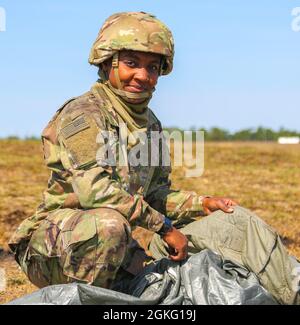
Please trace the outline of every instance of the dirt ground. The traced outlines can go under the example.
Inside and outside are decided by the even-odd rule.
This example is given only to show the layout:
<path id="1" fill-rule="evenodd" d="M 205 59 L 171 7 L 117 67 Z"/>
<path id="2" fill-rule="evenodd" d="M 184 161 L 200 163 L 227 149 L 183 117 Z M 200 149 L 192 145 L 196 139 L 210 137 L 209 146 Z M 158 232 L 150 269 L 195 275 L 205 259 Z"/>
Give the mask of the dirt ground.
<path id="1" fill-rule="evenodd" d="M 172 175 L 173 187 L 188 190 L 193 190 L 200 194 L 205 194 L 230 197 L 236 200 L 242 205 L 252 210 L 278 231 L 285 243 L 289 252 L 300 259 L 300 155 L 300 145 L 281 145 L 273 143 L 208 143 L 205 147 L 205 173 L 199 178 L 186 178 L 184 174 L 185 168 L 174 168 Z M 0 140 L 0 269 L 4 269 L 6 276 L 6 289 L 0 292 L 0 305 L 37 289 L 25 277 L 9 252 L 7 242 L 13 232 L 21 221 L 32 214 L 37 206 L 41 202 L 42 192 L 46 186 L 49 174 L 43 163 L 41 145 L 38 141 Z"/>

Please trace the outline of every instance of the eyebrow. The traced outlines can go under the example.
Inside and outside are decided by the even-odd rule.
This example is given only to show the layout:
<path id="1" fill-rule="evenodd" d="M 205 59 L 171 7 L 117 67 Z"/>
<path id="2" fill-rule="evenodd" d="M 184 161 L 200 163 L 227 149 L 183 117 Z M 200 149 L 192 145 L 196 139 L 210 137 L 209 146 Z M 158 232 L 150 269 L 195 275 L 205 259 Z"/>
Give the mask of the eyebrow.
<path id="1" fill-rule="evenodd" d="M 128 58 L 126 59 L 130 58 L 128 59 L 132 58 L 135 59 L 139 61 L 140 60 L 139 56 L 133 53 L 127 53 L 126 55 L 125 53 L 123 58 Z M 155 63 L 160 64 L 161 60 L 161 58 L 156 58 L 158 59 L 154 59 L 148 63 Z"/>

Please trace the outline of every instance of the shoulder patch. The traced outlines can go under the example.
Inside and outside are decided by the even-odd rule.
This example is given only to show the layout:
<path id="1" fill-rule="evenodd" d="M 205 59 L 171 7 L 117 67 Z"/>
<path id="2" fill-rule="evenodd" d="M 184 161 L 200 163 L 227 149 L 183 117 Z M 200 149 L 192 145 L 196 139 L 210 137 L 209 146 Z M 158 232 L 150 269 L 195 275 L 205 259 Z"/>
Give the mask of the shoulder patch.
<path id="1" fill-rule="evenodd" d="M 100 130 L 92 116 L 82 114 L 73 120 L 69 119 L 63 126 L 60 131 L 60 140 L 64 145 L 73 168 L 77 169 L 90 164 L 96 162 L 96 158 L 97 152 L 99 145 L 97 142 L 97 136 Z"/>
<path id="2" fill-rule="evenodd" d="M 63 128 L 62 128 L 61 132 L 64 138 L 67 139 L 72 136 L 76 134 L 81 131 L 86 130 L 84 129 L 90 128 L 90 125 L 86 119 L 85 116 L 80 116 L 80 117 L 74 120 Z"/>

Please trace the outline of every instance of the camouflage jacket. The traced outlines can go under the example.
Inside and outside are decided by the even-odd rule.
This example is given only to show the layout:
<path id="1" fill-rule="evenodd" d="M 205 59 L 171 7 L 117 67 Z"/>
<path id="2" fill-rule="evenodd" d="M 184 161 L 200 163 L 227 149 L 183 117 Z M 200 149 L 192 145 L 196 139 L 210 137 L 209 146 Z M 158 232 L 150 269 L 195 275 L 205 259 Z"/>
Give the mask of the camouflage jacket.
<path id="1" fill-rule="evenodd" d="M 115 112 L 107 97 L 100 98 L 90 91 L 80 96 L 70 99 L 59 109 L 43 131 L 42 136 L 44 159 L 51 173 L 48 183 L 48 186 L 43 195 L 43 201 L 34 215 L 23 221 L 11 239 L 9 244 L 13 252 L 21 241 L 29 240 L 33 232 L 52 210 L 68 208 L 77 209 L 110 208 L 115 209 L 127 219 L 133 228 L 143 228 L 149 230 L 141 233 L 136 232 L 136 238 L 140 243 L 142 247 L 147 247 L 152 234 L 161 228 L 164 214 L 178 224 L 183 223 L 198 215 L 202 209 L 199 197 L 193 192 L 171 190 L 169 176 L 172 168 L 163 166 L 154 167 L 149 180 L 150 167 L 139 166 L 126 168 L 98 165 L 99 159 L 105 160 L 105 157 L 99 157 L 99 144 L 96 136 L 103 130 L 110 131 L 116 136 L 114 145 L 118 145 L 119 133 L 119 122 Z M 150 109 L 148 130 L 161 131 L 161 124 Z M 146 193 L 142 190 L 145 186 L 148 181 Z"/>

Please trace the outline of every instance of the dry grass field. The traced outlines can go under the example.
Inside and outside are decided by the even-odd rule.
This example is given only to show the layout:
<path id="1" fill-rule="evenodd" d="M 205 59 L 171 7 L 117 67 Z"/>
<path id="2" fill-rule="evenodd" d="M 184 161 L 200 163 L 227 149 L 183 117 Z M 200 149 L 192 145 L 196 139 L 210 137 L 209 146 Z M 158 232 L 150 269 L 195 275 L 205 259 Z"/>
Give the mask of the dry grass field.
<path id="1" fill-rule="evenodd" d="M 282 237 L 290 253 L 300 258 L 300 145 L 289 145 L 285 146 L 271 143 L 207 143 L 205 151 L 205 171 L 201 178 L 184 178 L 184 168 L 173 169 L 172 179 L 174 188 L 188 189 L 193 190 L 201 194 L 230 197 L 236 200 L 242 205 L 254 211 L 262 218 L 276 229 Z M 26 217 L 31 215 L 41 200 L 41 194 L 47 183 L 48 173 L 43 163 L 40 143 L 36 141 L 0 140 L 0 267 L 5 269 L 7 280 L 7 286 L 5 291 L 0 292 L 0 304 L 11 300 L 38 289 L 30 284 L 8 252 L 7 241 L 20 222 Z"/>

